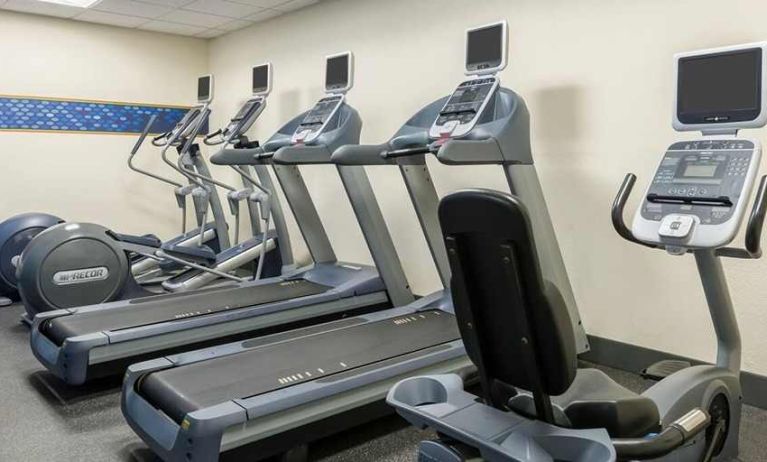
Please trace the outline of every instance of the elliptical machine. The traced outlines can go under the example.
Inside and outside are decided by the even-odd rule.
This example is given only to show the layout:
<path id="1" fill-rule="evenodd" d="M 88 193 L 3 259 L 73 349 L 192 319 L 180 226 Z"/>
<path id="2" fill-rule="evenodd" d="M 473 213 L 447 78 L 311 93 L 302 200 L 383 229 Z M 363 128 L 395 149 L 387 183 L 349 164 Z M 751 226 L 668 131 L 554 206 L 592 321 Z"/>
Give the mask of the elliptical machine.
<path id="1" fill-rule="evenodd" d="M 0 307 L 21 299 L 18 290 L 17 268 L 21 254 L 37 234 L 56 225 L 64 223 L 63 219 L 53 215 L 42 213 L 24 213 L 12 217 L 0 223 Z M 138 284 L 143 286 L 156 284 L 179 271 L 181 267 L 170 261 L 161 262 L 134 254 L 130 256 L 131 271 Z M 198 228 L 188 231 L 184 222 L 181 234 L 167 241 L 168 245 L 189 246 L 197 245 L 202 227 L 202 241 L 216 249 L 228 247 L 227 236 L 223 236 L 223 241 L 219 242 L 220 237 L 217 231 L 222 228 L 213 223 L 199 224 Z M 177 182 L 134 166 L 134 159 L 139 149 L 148 135 L 157 117 L 153 114 L 131 152 L 126 165 L 133 171 L 173 186 L 185 220 L 186 212 L 186 192 L 189 188 Z M 188 130 L 199 115 L 199 106 L 188 111 L 172 130 L 156 136 L 152 139 L 152 144 L 163 149 L 178 131 Z M 150 234 L 139 236 L 119 234 L 121 240 L 143 245 L 158 247 L 164 243 L 155 236 Z M 204 76 L 198 80 L 198 101 L 208 98 L 211 92 L 207 88 L 210 83 L 210 76 Z"/>
<path id="2" fill-rule="evenodd" d="M 678 54 L 675 58 L 677 91 L 674 129 L 703 131 L 704 139 L 673 143 L 665 153 L 629 229 L 623 220 L 623 211 L 635 181 L 634 174 L 627 175 L 613 204 L 612 222 L 619 235 L 630 242 L 678 256 L 694 255 L 718 341 L 717 363 L 683 368 L 672 372 L 642 394 L 630 392 L 596 369 L 578 369 L 572 330 L 558 290 L 542 277 L 527 209 L 516 197 L 493 191 L 471 190 L 448 195 L 440 204 L 440 219 L 452 269 L 452 290 L 459 327 L 470 358 L 478 368 L 484 398 L 480 399 L 464 390 L 460 377 L 451 375 L 415 377 L 401 381 L 391 389 L 386 400 L 405 418 L 418 427 L 432 427 L 441 438 L 419 444 L 419 460 L 440 461 L 490 460 L 495 461 L 629 461 L 638 460 L 711 462 L 737 458 L 742 396 L 740 381 L 741 344 L 737 323 L 720 258 L 760 259 L 760 238 L 767 205 L 767 176 L 762 177 L 748 223 L 744 248 L 729 248 L 744 218 L 762 157 L 759 141 L 735 137 L 738 129 L 762 127 L 767 121 L 767 98 L 764 94 L 767 42 Z"/>
<path id="3" fill-rule="evenodd" d="M 42 311 L 101 303 L 112 300 L 143 297 L 162 293 L 162 287 L 143 284 L 141 278 L 134 275 L 137 266 L 144 272 L 152 274 L 152 280 L 157 282 L 157 272 L 178 273 L 188 267 L 200 266 L 215 260 L 216 252 L 230 247 L 226 220 L 217 195 L 209 192 L 215 189 L 214 185 L 206 185 L 206 194 L 199 194 L 198 184 L 193 182 L 185 186 L 133 166 L 132 160 L 151 130 L 154 120 L 153 116 L 146 125 L 129 158 L 129 165 L 133 170 L 173 185 L 180 206 L 185 212 L 187 195 L 193 199 L 197 228 L 165 243 L 152 236 L 133 236 L 118 234 L 105 227 L 89 223 L 62 223 L 39 233 L 24 250 L 17 263 L 18 289 L 26 309 L 21 321 L 29 324 L 36 314 Z M 209 172 L 197 145 L 192 142 L 207 121 L 210 111 L 208 106 L 212 96 L 212 76 L 200 77 L 198 101 L 202 104 L 191 109 L 170 133 L 157 136 L 151 141 L 154 145 L 163 147 L 163 158 L 172 147 L 179 152 L 179 163 L 204 175 Z M 167 254 L 184 255 L 184 258 L 157 256 L 161 248 L 168 249 Z M 213 211 L 214 220 L 208 224 L 208 209 Z"/>
<path id="4" fill-rule="evenodd" d="M 210 158 L 213 164 L 231 167 L 241 177 L 244 187 L 239 189 L 201 173 L 193 170 L 179 161 L 174 165 L 163 155 L 165 162 L 198 186 L 196 195 L 204 195 L 203 203 L 207 203 L 208 185 L 216 185 L 227 191 L 227 201 L 231 212 L 235 219 L 234 246 L 216 255 L 209 265 L 201 266 L 189 263 L 183 252 L 176 256 L 173 248 L 165 245 L 156 255 L 192 267 L 188 270 L 163 282 L 163 288 L 170 292 L 178 292 L 199 288 L 221 278 L 239 282 L 277 276 L 290 269 L 293 261 L 287 229 L 281 205 L 273 193 L 274 187 L 266 166 L 255 160 L 252 155 L 242 155 L 245 150 L 257 148 L 260 142 L 248 140 L 246 134 L 266 107 L 267 97 L 271 90 L 271 63 L 253 67 L 252 97 L 245 102 L 225 127 L 207 135 L 202 141 L 208 146 L 221 146 Z M 249 212 L 252 237 L 240 243 L 239 237 L 241 213 L 239 205 L 246 201 Z M 255 265 L 252 271 L 240 272 L 236 271 L 251 263 Z M 255 166 L 257 178 L 252 176 L 251 165 Z"/>

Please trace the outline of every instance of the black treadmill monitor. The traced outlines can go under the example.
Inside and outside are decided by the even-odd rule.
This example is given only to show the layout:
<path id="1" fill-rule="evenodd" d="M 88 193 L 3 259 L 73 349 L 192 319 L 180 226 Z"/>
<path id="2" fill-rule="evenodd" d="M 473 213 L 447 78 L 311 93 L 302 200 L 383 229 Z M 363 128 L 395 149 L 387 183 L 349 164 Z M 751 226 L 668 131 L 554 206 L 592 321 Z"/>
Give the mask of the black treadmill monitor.
<path id="1" fill-rule="evenodd" d="M 198 102 L 209 102 L 211 98 L 212 94 L 212 76 L 210 75 L 199 77 L 198 82 L 197 98 Z"/>
<path id="2" fill-rule="evenodd" d="M 485 27 L 468 31 L 467 36 L 466 65 L 466 69 L 470 72 L 498 68 L 503 64 L 504 46 L 505 39 L 504 35 L 504 23 L 499 23 Z"/>
<path id="3" fill-rule="evenodd" d="M 270 89 L 270 84 L 269 77 L 270 66 L 267 64 L 263 64 L 265 65 L 254 66 L 252 70 L 252 90 L 253 94 L 257 94 L 268 93 Z"/>
<path id="4" fill-rule="evenodd" d="M 340 90 L 344 90 L 348 88 L 350 81 L 350 54 L 346 53 L 345 54 L 329 57 L 326 61 L 326 76 L 325 87 L 326 91 Z"/>
<path id="5" fill-rule="evenodd" d="M 747 49 L 698 56 L 682 57 L 678 61 L 677 104 L 677 116 L 680 122 L 688 124 L 741 122 L 755 120 L 760 113 L 762 94 L 762 48 L 751 48 Z"/>

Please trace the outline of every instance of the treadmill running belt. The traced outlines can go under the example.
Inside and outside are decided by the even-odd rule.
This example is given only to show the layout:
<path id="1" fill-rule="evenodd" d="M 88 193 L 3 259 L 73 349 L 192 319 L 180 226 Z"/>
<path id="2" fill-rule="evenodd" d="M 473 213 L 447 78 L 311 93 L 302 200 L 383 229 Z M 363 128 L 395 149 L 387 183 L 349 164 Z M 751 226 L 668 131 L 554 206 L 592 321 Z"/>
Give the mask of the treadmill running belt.
<path id="1" fill-rule="evenodd" d="M 454 315 L 441 311 L 427 311 L 297 338 L 290 341 L 268 345 L 231 355 L 146 374 L 139 382 L 139 393 L 178 423 L 190 412 L 227 401 L 255 396 L 311 380 L 324 379 L 332 380 L 332 375 L 401 356 L 461 338 Z"/>
<path id="2" fill-rule="evenodd" d="M 250 285 L 233 289 L 230 287 L 219 290 L 210 290 L 177 294 L 177 296 L 159 296 L 151 303 L 145 303 L 152 298 L 141 299 L 142 303 L 131 304 L 123 308 L 102 310 L 53 318 L 42 327 L 42 332 L 56 344 L 60 345 L 68 338 L 89 333 L 105 331 L 114 331 L 204 315 L 251 306 L 278 302 L 295 298 L 320 294 L 332 287 L 311 282 L 304 279 L 295 279 L 260 285 Z M 222 306 L 222 301 L 224 294 L 228 303 Z"/>

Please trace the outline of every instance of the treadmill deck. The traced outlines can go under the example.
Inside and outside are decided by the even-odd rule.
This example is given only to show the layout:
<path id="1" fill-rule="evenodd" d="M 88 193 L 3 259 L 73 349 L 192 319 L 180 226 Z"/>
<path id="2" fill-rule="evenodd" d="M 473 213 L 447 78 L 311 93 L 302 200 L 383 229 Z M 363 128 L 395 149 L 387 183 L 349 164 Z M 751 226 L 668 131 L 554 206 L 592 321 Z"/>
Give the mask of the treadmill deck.
<path id="1" fill-rule="evenodd" d="M 58 317 L 49 320 L 40 330 L 59 347 L 68 338 L 96 332 L 114 331 L 206 315 L 221 312 L 319 294 L 332 288 L 303 279 L 294 279 L 265 284 L 234 288 L 228 287 L 137 299 L 127 307 L 119 309 L 105 309 Z M 226 306 L 220 305 L 222 294 L 226 295 L 229 302 Z"/>
<path id="2" fill-rule="evenodd" d="M 189 412 L 224 402 L 251 397 L 312 380 L 333 380 L 334 375 L 423 350 L 441 344 L 461 339 L 454 315 L 442 311 L 434 310 L 415 313 L 296 338 L 243 351 L 239 353 L 151 373 L 139 380 L 139 393 L 179 424 Z"/>

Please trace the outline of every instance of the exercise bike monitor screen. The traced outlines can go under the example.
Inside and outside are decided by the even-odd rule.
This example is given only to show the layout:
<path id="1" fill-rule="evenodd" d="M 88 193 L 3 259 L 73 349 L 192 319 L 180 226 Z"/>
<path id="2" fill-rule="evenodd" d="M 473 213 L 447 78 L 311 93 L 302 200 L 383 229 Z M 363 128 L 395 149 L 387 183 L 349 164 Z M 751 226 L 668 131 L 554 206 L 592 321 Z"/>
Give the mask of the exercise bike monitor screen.
<path id="1" fill-rule="evenodd" d="M 740 122 L 755 120 L 760 114 L 762 99 L 762 68 L 763 48 L 754 48 L 679 58 L 677 65 L 677 117 L 681 123 L 696 124 Z"/>
<path id="2" fill-rule="evenodd" d="M 351 74 L 352 58 L 351 53 L 344 53 L 327 57 L 326 62 L 326 75 L 325 88 L 326 92 L 340 92 L 348 90 L 351 86 Z"/>
<path id="3" fill-rule="evenodd" d="M 495 72 L 504 68 L 506 63 L 507 45 L 507 22 L 501 22 L 472 29 L 467 30 L 466 53 L 466 72 L 469 74 L 482 74 Z"/>
<path id="4" fill-rule="evenodd" d="M 212 99 L 212 83 L 213 79 L 212 75 L 208 75 L 198 78 L 198 85 L 197 98 L 199 103 L 209 103 Z"/>
<path id="5" fill-rule="evenodd" d="M 264 95 L 269 93 L 271 89 L 271 65 L 267 63 L 262 65 L 254 66 L 252 69 L 252 93 L 255 95 Z"/>

